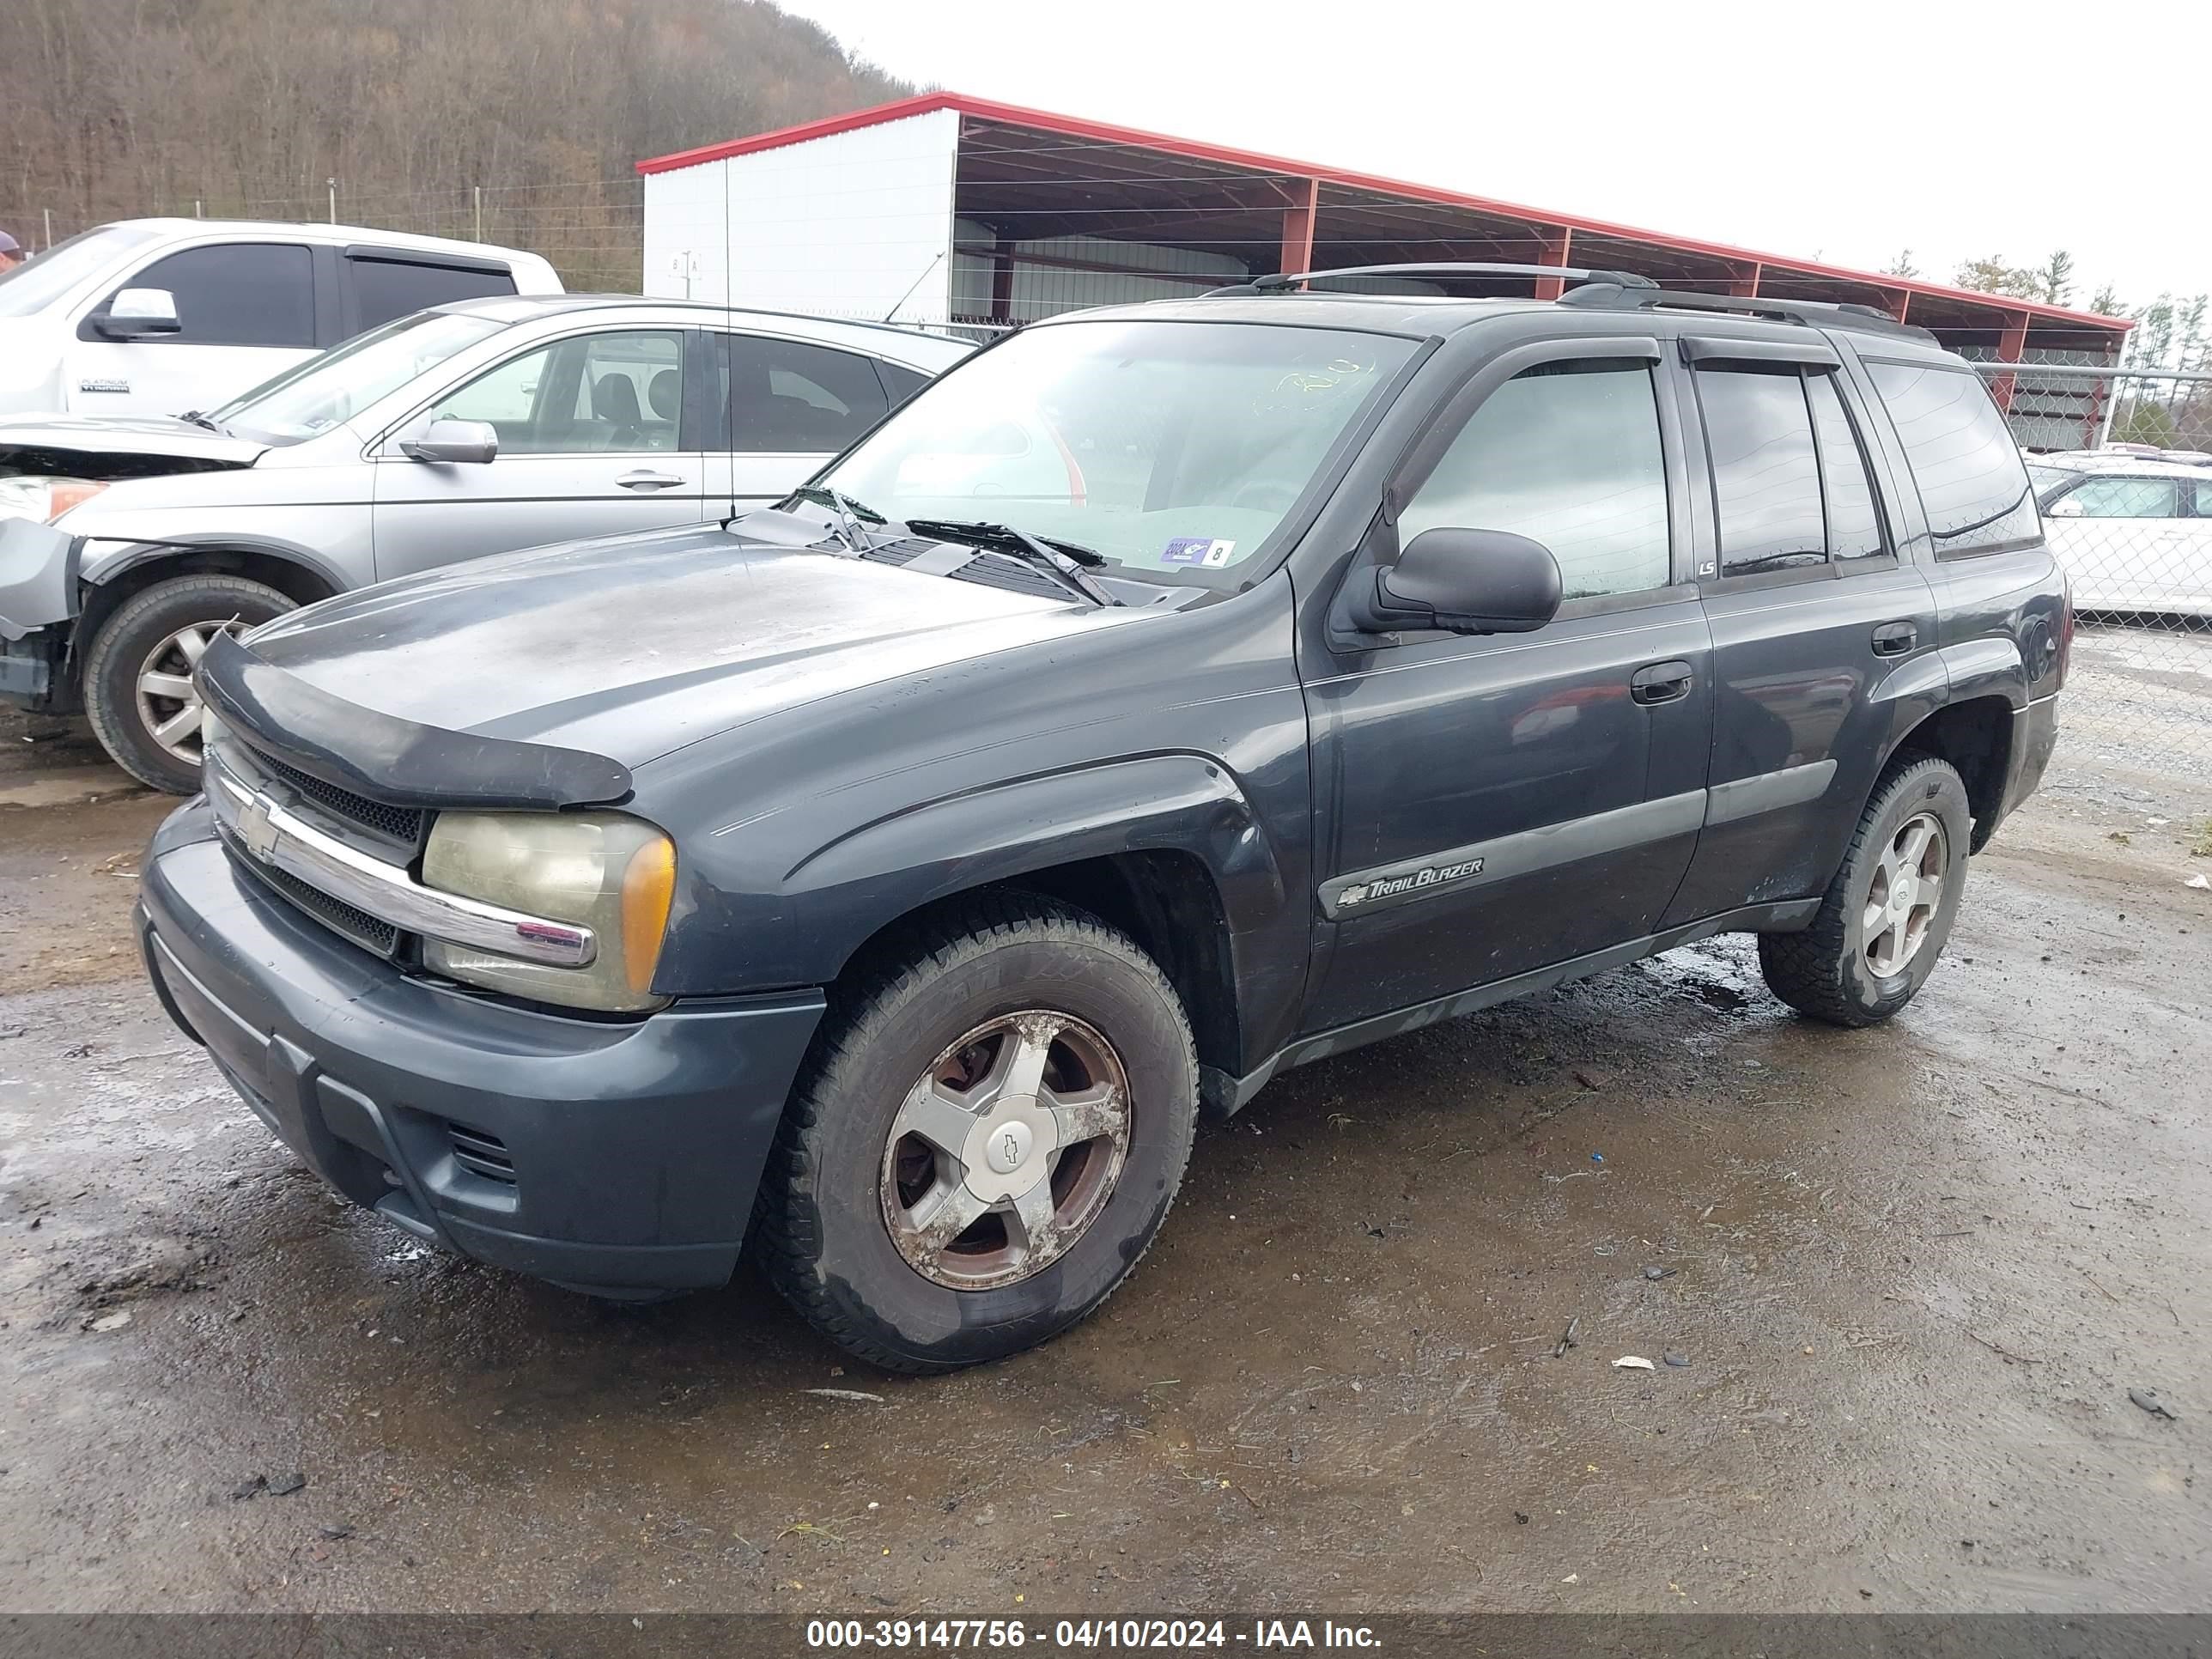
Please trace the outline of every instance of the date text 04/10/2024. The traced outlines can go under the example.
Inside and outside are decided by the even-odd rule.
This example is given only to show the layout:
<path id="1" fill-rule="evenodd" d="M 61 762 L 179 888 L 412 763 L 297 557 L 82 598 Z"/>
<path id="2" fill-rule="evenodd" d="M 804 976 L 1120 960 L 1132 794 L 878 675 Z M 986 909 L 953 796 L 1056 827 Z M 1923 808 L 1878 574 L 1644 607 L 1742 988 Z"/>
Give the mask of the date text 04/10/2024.
<path id="1" fill-rule="evenodd" d="M 1032 1644 L 1062 1650 L 1181 1650 L 1243 1646 L 1260 1649 L 1315 1648 L 1378 1650 L 1383 1644 L 1371 1627 L 1324 1620 L 1254 1620 L 1249 1629 L 1231 1629 L 1222 1619 L 1060 1619 L 1052 1627 L 1032 1630 L 1021 1620 L 809 1620 L 806 1644 L 811 1649 L 1018 1648 Z"/>

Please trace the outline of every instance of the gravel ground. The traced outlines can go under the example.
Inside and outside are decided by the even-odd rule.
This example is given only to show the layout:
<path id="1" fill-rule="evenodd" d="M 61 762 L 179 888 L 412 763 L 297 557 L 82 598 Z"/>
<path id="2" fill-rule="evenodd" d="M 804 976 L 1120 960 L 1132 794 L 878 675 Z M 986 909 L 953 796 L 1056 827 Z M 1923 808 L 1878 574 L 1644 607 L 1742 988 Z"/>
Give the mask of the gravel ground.
<path id="1" fill-rule="evenodd" d="M 946 1379 L 890 1379 L 841 1362 L 757 1283 L 628 1311 L 434 1254 L 333 1200 L 263 1132 L 156 1008 L 122 943 L 136 848 L 164 806 L 70 751 L 20 741 L 0 769 L 0 1607 L 9 1610 L 694 1609 L 1002 1614 L 1350 1605 L 1376 1611 L 2205 1610 L 2212 1596 L 2207 1331 L 2212 1331 L 2212 1027 L 2203 993 L 2212 924 L 2206 773 L 2140 744 L 2113 697 L 2188 698 L 2098 639 L 2085 642 L 2059 771 L 1976 865 L 1950 955 L 1917 1003 L 1885 1030 L 1846 1034 L 1795 1020 L 1765 994 L 1746 940 L 1722 940 L 1289 1074 L 1232 1123 L 1208 1127 L 1165 1237 L 1101 1317 L 1034 1354 Z M 2178 1421 L 2131 1404 L 2130 1389 L 2156 1389 Z"/>

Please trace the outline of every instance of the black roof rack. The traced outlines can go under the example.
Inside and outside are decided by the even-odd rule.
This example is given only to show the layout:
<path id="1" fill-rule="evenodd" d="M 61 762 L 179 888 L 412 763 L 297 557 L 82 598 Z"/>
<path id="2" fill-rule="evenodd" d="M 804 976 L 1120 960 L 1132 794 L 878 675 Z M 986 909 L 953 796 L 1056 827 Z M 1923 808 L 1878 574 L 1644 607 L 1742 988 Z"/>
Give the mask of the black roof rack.
<path id="1" fill-rule="evenodd" d="M 1561 304 L 1591 309 L 1674 309 L 1739 314 L 1770 320 L 1846 328 L 1937 343 L 1927 329 L 1899 321 L 1893 314 L 1879 307 L 1852 302 L 1813 301 L 1671 290 L 1640 279 L 1632 283 L 1601 283 L 1577 288 L 1562 296 Z"/>
<path id="2" fill-rule="evenodd" d="M 1462 262 L 1433 262 L 1364 266 L 1269 275 L 1209 291 L 1206 297 L 1243 295 L 1285 291 L 1301 284 L 1325 279 L 1376 278 L 1475 279 L 1481 278 L 1556 278 L 1568 283 L 1600 283 L 1618 289 L 1656 289 L 1658 285 L 1648 278 L 1629 272 L 1534 264 Z"/>

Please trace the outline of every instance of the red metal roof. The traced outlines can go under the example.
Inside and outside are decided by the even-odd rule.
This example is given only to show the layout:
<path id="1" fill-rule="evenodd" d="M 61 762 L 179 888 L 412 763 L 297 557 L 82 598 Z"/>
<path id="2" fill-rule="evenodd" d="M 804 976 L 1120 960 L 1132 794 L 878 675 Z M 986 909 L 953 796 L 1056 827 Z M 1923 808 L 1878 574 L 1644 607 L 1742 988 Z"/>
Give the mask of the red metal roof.
<path id="1" fill-rule="evenodd" d="M 1091 142 L 1140 148 L 1218 164 L 1397 196 L 1411 202 L 1468 209 L 1589 234 L 1642 241 L 1679 251 L 1771 268 L 1779 272 L 1846 282 L 1995 309 L 2060 325 L 2120 332 L 2134 326 L 2132 321 L 2016 298 L 1842 267 L 1528 207 L 1522 205 L 1020 106 L 949 91 L 933 91 L 846 114 L 638 161 L 637 173 L 653 174 L 782 147 L 942 110 Z"/>

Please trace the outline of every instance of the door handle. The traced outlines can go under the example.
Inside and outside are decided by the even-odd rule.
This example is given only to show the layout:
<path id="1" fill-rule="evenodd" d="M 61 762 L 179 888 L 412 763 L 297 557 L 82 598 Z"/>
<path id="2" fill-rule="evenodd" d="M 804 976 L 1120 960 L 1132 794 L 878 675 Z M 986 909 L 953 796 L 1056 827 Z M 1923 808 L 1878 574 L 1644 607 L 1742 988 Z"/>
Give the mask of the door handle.
<path id="1" fill-rule="evenodd" d="M 1917 626 L 1911 621 L 1898 621 L 1875 627 L 1871 636 L 1872 648 L 1877 656 L 1902 656 L 1914 648 L 1917 641 Z"/>
<path id="2" fill-rule="evenodd" d="M 1688 696 L 1695 679 L 1692 665 L 1686 660 L 1674 659 L 1646 665 L 1634 672 L 1629 684 L 1633 702 L 1647 706 L 1681 700 Z"/>
<path id="3" fill-rule="evenodd" d="M 638 470 L 620 476 L 613 482 L 625 489 L 648 491 L 684 485 L 688 481 L 680 476 L 646 470 Z"/>

